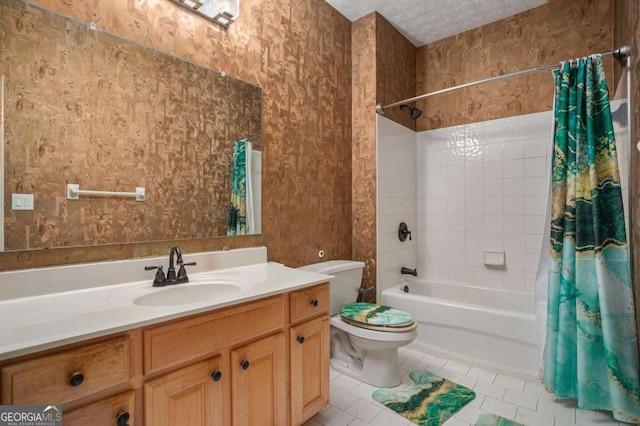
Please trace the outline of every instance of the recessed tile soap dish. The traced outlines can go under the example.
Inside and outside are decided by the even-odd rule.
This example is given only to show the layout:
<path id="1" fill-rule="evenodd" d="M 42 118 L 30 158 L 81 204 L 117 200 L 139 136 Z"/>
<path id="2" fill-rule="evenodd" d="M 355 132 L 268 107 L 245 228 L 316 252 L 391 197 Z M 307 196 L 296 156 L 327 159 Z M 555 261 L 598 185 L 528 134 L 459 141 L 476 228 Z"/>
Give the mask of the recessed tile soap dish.
<path id="1" fill-rule="evenodd" d="M 497 251 L 483 250 L 483 264 L 489 266 L 503 266 L 505 262 L 505 255 L 504 251 Z"/>

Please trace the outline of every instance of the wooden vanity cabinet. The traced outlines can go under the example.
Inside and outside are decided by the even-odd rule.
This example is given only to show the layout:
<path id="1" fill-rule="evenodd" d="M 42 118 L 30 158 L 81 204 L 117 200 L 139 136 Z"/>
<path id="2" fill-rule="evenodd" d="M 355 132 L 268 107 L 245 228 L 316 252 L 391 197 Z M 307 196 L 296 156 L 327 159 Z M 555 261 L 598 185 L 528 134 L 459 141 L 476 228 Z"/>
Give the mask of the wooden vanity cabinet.
<path id="1" fill-rule="evenodd" d="M 143 426 L 270 426 L 300 425 L 316 413 L 328 402 L 329 362 L 328 283 L 309 288 L 132 330 L 0 362 L 0 403 L 5 404 L 63 404 L 64 426 Z"/>
<path id="2" fill-rule="evenodd" d="M 329 402 L 329 321 L 328 317 L 329 309 L 329 288 L 327 283 L 297 292 L 290 293 L 291 325 L 289 336 L 290 347 L 291 421 L 292 425 L 301 425 L 322 409 Z"/>

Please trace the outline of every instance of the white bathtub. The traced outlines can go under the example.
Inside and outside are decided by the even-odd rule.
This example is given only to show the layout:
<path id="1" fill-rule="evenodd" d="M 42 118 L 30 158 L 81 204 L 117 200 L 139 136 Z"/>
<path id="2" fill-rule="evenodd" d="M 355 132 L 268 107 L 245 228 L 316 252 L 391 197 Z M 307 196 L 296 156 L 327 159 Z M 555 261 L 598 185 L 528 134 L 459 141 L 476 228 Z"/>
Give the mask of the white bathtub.
<path id="1" fill-rule="evenodd" d="M 537 363 L 538 357 L 534 294 L 529 292 L 521 292 L 446 283 L 412 278 L 405 283 L 383 291 L 379 303 L 410 312 L 419 323 L 417 338 L 410 347 L 435 355 L 529 380 L 535 380 L 537 376 Z M 408 293 L 403 290 L 406 284 Z"/>

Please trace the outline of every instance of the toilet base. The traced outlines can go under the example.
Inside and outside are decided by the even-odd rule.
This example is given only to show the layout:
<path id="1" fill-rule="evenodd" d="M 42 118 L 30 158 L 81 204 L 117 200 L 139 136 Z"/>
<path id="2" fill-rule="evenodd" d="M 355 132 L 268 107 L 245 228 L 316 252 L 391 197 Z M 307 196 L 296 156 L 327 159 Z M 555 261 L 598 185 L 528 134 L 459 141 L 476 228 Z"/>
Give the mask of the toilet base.
<path id="1" fill-rule="evenodd" d="M 398 347 L 403 344 L 393 344 L 369 341 L 351 335 L 332 326 L 331 331 L 331 367 L 341 373 L 377 387 L 394 387 L 401 384 L 401 376 L 398 361 Z"/>
<path id="2" fill-rule="evenodd" d="M 364 362 L 361 366 L 356 362 L 338 354 L 330 359 L 331 368 L 339 372 L 348 376 L 377 387 L 394 387 L 401 384 L 401 376 L 398 361 L 398 356 L 397 349 L 378 352 L 366 352 Z"/>

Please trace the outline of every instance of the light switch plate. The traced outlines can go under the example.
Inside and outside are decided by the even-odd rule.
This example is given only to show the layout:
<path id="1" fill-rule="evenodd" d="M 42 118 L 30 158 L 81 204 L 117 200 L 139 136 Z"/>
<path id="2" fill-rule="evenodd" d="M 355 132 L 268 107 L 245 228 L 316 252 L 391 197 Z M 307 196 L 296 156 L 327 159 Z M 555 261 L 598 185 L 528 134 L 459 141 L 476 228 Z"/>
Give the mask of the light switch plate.
<path id="1" fill-rule="evenodd" d="M 34 194 L 12 194 L 12 210 L 34 210 Z"/>

